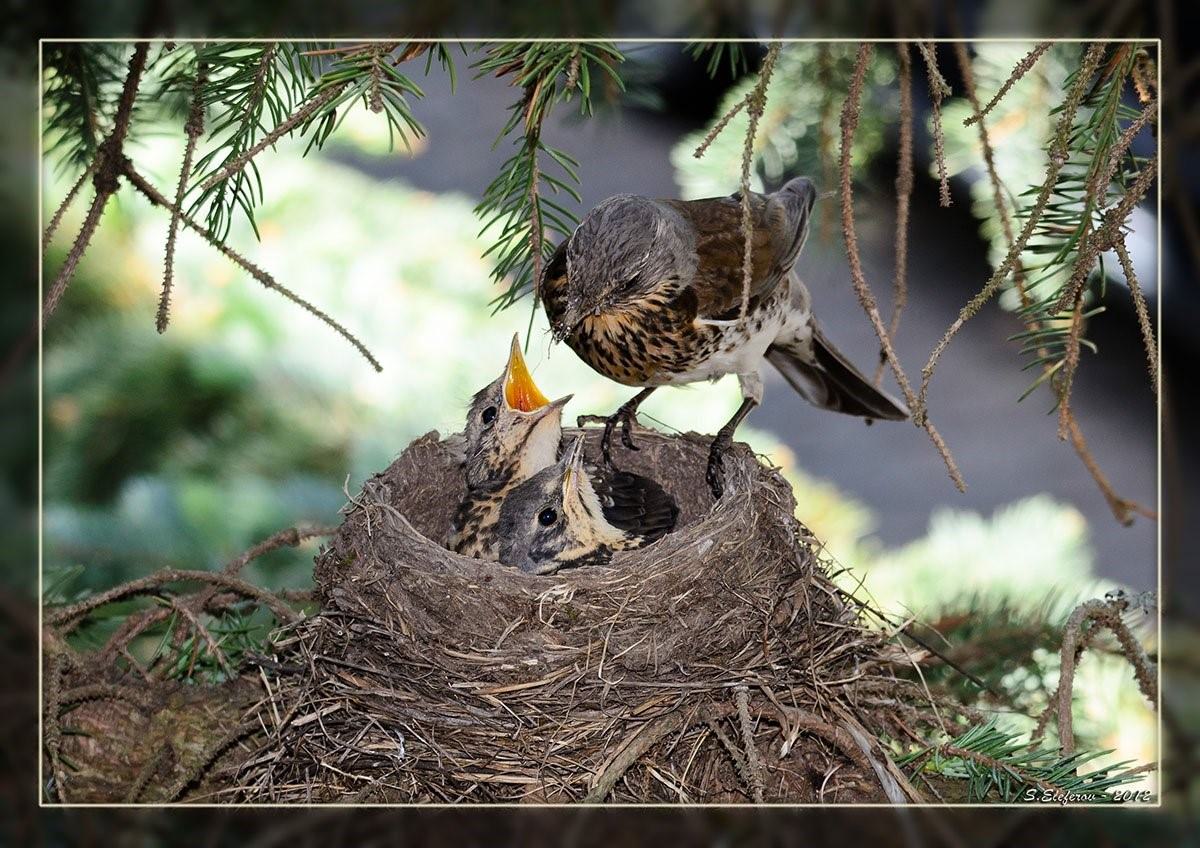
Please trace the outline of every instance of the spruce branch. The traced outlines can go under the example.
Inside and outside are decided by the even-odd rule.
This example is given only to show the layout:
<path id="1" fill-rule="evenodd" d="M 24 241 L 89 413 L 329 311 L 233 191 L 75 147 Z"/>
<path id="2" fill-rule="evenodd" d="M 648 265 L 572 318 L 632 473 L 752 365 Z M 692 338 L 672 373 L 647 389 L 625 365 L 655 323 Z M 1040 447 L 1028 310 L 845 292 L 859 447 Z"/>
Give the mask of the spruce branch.
<path id="1" fill-rule="evenodd" d="M 976 109 L 973 114 L 964 120 L 964 125 L 968 126 L 974 123 L 982 123 L 984 118 L 990 113 L 1009 91 L 1036 63 L 1041 56 L 1051 47 L 1053 42 L 1040 42 L 1024 57 L 1018 62 L 1008 77 L 987 104 L 981 109 Z"/>
<path id="2" fill-rule="evenodd" d="M 267 288 L 276 291 L 312 314 L 352 344 L 377 372 L 382 370 L 380 363 L 361 341 L 346 328 L 322 310 L 281 284 L 271 275 L 231 248 L 211 230 L 198 222 L 193 217 L 167 198 L 133 167 L 132 163 L 126 160 L 123 167 L 123 172 L 133 186 L 153 204 L 178 215 L 181 222 L 198 234 L 221 253 L 248 273 Z"/>
<path id="3" fill-rule="evenodd" d="M 999 729 L 994 718 L 966 731 L 953 740 L 912 753 L 899 759 L 896 764 L 915 770 L 922 770 L 967 781 L 969 802 L 996 800 L 1010 803 L 1025 800 L 1027 790 L 1033 787 L 1055 794 L 1072 793 L 1089 797 L 1102 796 L 1112 789 L 1133 782 L 1147 768 L 1133 767 L 1127 762 L 1102 767 L 1086 774 L 1079 774 L 1080 767 L 1112 752 L 1062 753 L 1022 743 L 1017 734 Z"/>
<path id="4" fill-rule="evenodd" d="M 172 210 L 164 255 L 164 265 L 162 289 L 156 315 L 156 329 L 160 334 L 166 331 L 169 321 L 170 298 L 173 282 L 175 249 L 180 219 L 179 209 L 183 204 L 198 139 L 203 132 L 204 116 L 202 95 L 207 75 L 207 68 L 203 62 L 198 62 L 193 86 L 192 100 L 185 128 L 185 147 L 175 197 L 175 209 Z"/>
<path id="5" fill-rule="evenodd" d="M 272 593 L 231 575 L 219 572 L 173 569 L 163 569 L 146 577 L 133 580 L 92 596 L 77 603 L 50 612 L 45 619 L 48 624 L 59 629 L 62 636 L 67 635 L 78 626 L 89 613 L 104 605 L 133 596 L 155 592 L 166 585 L 183 582 L 193 582 L 215 585 L 266 606 L 280 623 L 292 623 L 300 617 L 285 603 Z"/>
<path id="6" fill-rule="evenodd" d="M 964 82 L 964 87 L 975 118 L 964 123 L 976 123 L 984 161 L 992 191 L 992 201 L 999 217 L 1005 249 L 1011 252 L 1015 239 L 1003 187 L 996 168 L 994 151 L 975 87 L 973 67 L 964 44 L 958 41 L 955 47 Z M 1066 431 L 1073 448 L 1094 480 L 1117 520 L 1124 525 L 1131 523 L 1134 512 L 1154 518 L 1154 513 L 1139 504 L 1119 496 L 1097 463 L 1069 405 L 1063 407 L 1066 418 Z M 1017 258 L 1013 265 L 1013 282 L 1020 299 L 1022 319 L 1027 330 L 1016 337 L 1034 339 L 1031 345 L 1036 351 L 1043 370 L 1038 383 L 1052 379 L 1061 365 L 1052 363 L 1050 352 L 1045 343 L 1051 338 L 1035 310 L 1024 280 L 1025 273 L 1021 259 Z M 1009 76 L 1005 86 L 1010 87 L 1025 71 L 1018 72 L 1022 64 L 1030 61 L 1031 52 Z M 1105 184 L 1112 179 L 1115 157 L 1110 162 Z M 1136 123 L 1144 124 L 1150 112 L 1146 110 Z M 1148 326 L 1148 314 L 1142 328 L 1144 335 Z M 1126 131 L 1130 141 L 1136 132 Z M 991 106 L 1000 99 L 994 96 Z"/>
<path id="7" fill-rule="evenodd" d="M 922 408 L 918 416 L 915 396 L 912 387 L 897 358 L 888 331 L 881 318 L 876 301 L 866 281 L 859 253 L 854 221 L 853 196 L 850 161 L 853 139 L 858 123 L 861 96 L 866 73 L 872 51 L 872 44 L 864 43 L 859 45 L 847 96 L 841 114 L 840 186 L 842 228 L 852 280 L 856 295 L 874 328 L 886 358 L 909 407 L 914 423 L 925 429 L 946 466 L 950 477 L 959 491 L 965 491 L 966 484 L 947 445 Z"/>
<path id="8" fill-rule="evenodd" d="M 108 200 L 118 189 L 118 176 L 125 138 L 128 134 L 138 87 L 145 68 L 149 44 L 145 42 L 138 42 L 129 61 L 127 74 L 110 133 L 97 149 L 92 169 L 95 196 L 78 234 L 63 264 L 50 287 L 43 308 L 43 322 L 47 321 L 56 309 L 96 231 Z"/>
<path id="9" fill-rule="evenodd" d="M 343 91 L 347 84 L 339 84 L 327 87 L 309 99 L 298 109 L 253 145 L 226 163 L 217 171 L 206 178 L 200 185 L 200 191 L 207 192 L 212 190 L 220 184 L 235 177 L 258 155 L 266 149 L 275 145 L 279 139 L 293 131 L 297 127 L 311 119 L 314 114 Z"/>
<path id="10" fill-rule="evenodd" d="M 493 74 L 520 88 L 523 95 L 510 107 L 508 119 L 495 143 L 511 137 L 516 149 L 486 190 L 474 210 L 482 222 L 481 235 L 496 226 L 500 232 L 483 255 L 494 256 L 493 280 L 507 283 L 506 289 L 492 302 L 497 311 L 506 308 L 528 292 L 533 292 L 535 310 L 543 265 L 553 248 L 548 233 L 567 239 L 579 222 L 576 213 L 551 196 L 563 193 L 579 204 L 578 162 L 565 152 L 544 144 L 541 131 L 554 106 L 578 96 L 581 114 L 590 114 L 593 108 L 592 93 L 593 76 L 601 72 L 622 89 L 624 84 L 614 67 L 624 58 L 610 42 L 516 42 L 487 45 L 482 58 L 474 64 L 478 75 Z"/>
<path id="11" fill-rule="evenodd" d="M 1025 225 L 1010 247 L 1006 255 L 982 289 L 962 309 L 959 315 L 933 349 L 922 372 L 922 382 L 914 416 L 924 416 L 929 385 L 940 357 L 963 326 L 983 307 L 1008 279 L 1045 211 L 1059 174 L 1068 159 L 1070 133 L 1074 117 L 1084 96 L 1087 82 L 1094 74 L 1104 49 L 1103 44 L 1097 43 L 1089 47 L 1074 81 L 1060 110 L 1059 120 L 1051 143 L 1046 174 L 1036 199 L 1027 214 Z"/>

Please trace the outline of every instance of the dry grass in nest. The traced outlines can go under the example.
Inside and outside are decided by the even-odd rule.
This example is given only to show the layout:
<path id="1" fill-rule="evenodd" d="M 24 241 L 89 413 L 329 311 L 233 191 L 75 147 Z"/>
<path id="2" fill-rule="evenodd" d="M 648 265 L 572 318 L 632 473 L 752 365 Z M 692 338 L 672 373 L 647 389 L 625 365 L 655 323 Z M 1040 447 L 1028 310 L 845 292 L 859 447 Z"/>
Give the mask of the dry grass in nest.
<path id="1" fill-rule="evenodd" d="M 794 517 L 790 486 L 741 444 L 727 457 L 727 495 L 714 505 L 703 477 L 709 440 L 696 436 L 670 437 L 647 431 L 639 433 L 640 452 L 620 455 L 630 468 L 661 480 L 681 505 L 680 529 L 646 549 L 617 554 L 611 566 L 537 576 L 456 555 L 440 544 L 463 489 L 456 442 L 430 433 L 413 443 L 349 505 L 344 525 L 317 558 L 315 574 L 323 611 L 293 627 L 281 643 L 270 691 L 246 716 L 265 730 L 241 760 L 197 798 L 249 801 L 493 802 L 782 802 L 911 801 L 919 796 L 889 760 L 877 738 L 893 716 L 916 720 L 878 654 L 881 638 L 865 630 L 815 559 L 809 536 Z M 598 454 L 598 432 L 588 431 L 588 454 Z"/>

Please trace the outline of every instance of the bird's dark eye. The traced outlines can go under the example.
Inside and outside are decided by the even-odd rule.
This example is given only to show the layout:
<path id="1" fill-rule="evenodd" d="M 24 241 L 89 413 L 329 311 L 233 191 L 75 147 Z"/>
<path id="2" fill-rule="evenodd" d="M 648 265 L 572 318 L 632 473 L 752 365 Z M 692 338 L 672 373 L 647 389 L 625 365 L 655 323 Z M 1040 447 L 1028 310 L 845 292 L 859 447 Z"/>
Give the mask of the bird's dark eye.
<path id="1" fill-rule="evenodd" d="M 487 425 L 492 423 L 496 417 L 497 413 L 497 408 L 494 406 L 489 406 L 483 410 L 481 417 L 484 424 Z"/>
<path id="2" fill-rule="evenodd" d="M 558 515 L 555 509 L 551 508 L 545 508 L 538 516 L 538 522 L 543 526 L 549 526 L 553 524 L 557 521 Z"/>

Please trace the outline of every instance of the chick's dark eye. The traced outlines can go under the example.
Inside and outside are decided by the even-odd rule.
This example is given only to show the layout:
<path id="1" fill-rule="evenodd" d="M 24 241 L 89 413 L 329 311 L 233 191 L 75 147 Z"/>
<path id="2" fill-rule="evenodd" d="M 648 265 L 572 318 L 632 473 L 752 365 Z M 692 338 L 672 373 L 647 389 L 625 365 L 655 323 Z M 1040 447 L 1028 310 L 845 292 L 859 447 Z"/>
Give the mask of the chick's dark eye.
<path id="1" fill-rule="evenodd" d="M 489 406 L 483 410 L 481 416 L 482 420 L 485 425 L 492 423 L 496 417 L 497 413 L 497 408 L 494 406 Z"/>
<path id="2" fill-rule="evenodd" d="M 549 526 L 555 523 L 558 517 L 555 509 L 551 508 L 546 508 L 538 516 L 538 522 L 543 526 Z"/>

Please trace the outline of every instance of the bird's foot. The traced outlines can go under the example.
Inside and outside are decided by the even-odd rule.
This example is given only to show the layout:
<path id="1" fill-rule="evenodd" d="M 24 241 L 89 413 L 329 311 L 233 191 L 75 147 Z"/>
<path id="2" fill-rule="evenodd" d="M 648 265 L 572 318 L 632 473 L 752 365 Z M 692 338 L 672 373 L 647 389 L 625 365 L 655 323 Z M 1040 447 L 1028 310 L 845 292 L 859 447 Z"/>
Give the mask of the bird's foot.
<path id="1" fill-rule="evenodd" d="M 639 449 L 632 439 L 632 429 L 636 416 L 636 410 L 623 406 L 615 413 L 606 419 L 601 442 L 601 449 L 605 464 L 610 468 L 615 468 L 611 455 L 611 444 L 614 431 L 619 423 L 621 430 L 621 443 L 628 449 L 635 451 Z"/>
<path id="2" fill-rule="evenodd" d="M 732 447 L 732 435 L 721 432 L 715 437 L 711 446 L 706 473 L 706 478 L 715 499 L 720 499 L 724 491 L 724 483 L 723 479 L 724 469 L 723 455 Z"/>

